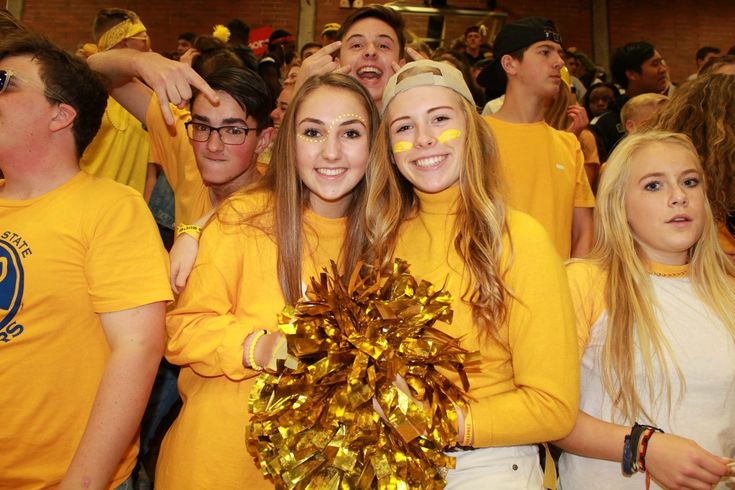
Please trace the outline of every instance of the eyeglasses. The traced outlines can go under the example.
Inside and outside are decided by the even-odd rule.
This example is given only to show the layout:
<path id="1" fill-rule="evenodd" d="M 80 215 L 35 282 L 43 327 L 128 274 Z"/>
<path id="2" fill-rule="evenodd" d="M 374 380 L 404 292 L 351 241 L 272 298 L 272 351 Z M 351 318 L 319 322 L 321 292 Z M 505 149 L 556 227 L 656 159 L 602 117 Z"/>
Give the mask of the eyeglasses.
<path id="1" fill-rule="evenodd" d="M 10 69 L 0 69 L 0 94 L 3 94 L 7 89 L 10 84 L 11 79 L 15 78 L 21 81 L 28 86 L 36 88 L 42 91 L 46 97 L 62 103 L 66 103 L 65 99 L 61 95 L 47 87 L 38 87 L 32 82 L 25 79 Z"/>
<path id="2" fill-rule="evenodd" d="M 203 142 L 208 142 L 212 132 L 217 132 L 223 144 L 231 145 L 239 145 L 244 143 L 249 131 L 256 129 L 242 126 L 228 126 L 214 127 L 198 122 L 190 121 L 185 124 L 188 136 L 192 141 Z"/>
<path id="3" fill-rule="evenodd" d="M 151 40 L 147 33 L 145 32 L 141 32 L 141 33 L 135 36 L 129 37 L 125 39 L 128 40 L 134 40 L 144 42 L 147 50 L 148 48 L 148 51 L 151 47 Z"/>

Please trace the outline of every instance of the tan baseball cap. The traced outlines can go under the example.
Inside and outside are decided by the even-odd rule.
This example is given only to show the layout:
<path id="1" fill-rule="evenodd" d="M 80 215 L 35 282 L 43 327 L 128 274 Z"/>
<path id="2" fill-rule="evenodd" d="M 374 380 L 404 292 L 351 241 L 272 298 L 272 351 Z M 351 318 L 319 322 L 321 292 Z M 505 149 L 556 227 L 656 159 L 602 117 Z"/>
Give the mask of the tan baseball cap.
<path id="1" fill-rule="evenodd" d="M 383 115 L 394 97 L 400 93 L 416 87 L 429 86 L 445 87 L 453 90 L 473 104 L 473 97 L 460 71 L 447 63 L 428 60 L 418 60 L 406 64 L 390 78 L 384 90 L 382 100 L 382 111 Z"/>

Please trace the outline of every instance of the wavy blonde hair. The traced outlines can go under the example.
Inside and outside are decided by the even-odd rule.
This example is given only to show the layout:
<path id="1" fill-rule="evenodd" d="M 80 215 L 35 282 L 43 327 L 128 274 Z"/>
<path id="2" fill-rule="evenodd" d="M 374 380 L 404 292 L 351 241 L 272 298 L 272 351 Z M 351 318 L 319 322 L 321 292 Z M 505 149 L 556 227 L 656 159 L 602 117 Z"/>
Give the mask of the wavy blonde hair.
<path id="1" fill-rule="evenodd" d="M 735 76 L 719 74 L 701 76 L 678 87 L 671 99 L 646 126 L 652 129 L 684 133 L 691 139 L 701 159 L 708 185 L 707 194 L 715 219 L 719 222 L 724 222 L 729 214 L 735 213 Z"/>
<path id="2" fill-rule="evenodd" d="M 599 187 L 595 212 L 595 245 L 587 258 L 598 263 L 608 274 L 604 294 L 609 317 L 607 334 L 602 354 L 603 384 L 615 408 L 625 421 L 632 422 L 641 415 L 650 416 L 641 403 L 639 392 L 646 390 L 651 400 L 655 400 L 659 382 L 653 378 L 655 367 L 664 367 L 670 348 L 655 317 L 656 306 L 650 277 L 628 223 L 625 205 L 627 184 L 635 157 L 641 149 L 653 144 L 677 145 L 690 153 L 698 170 L 702 172 L 696 150 L 687 136 L 670 132 L 650 131 L 629 136 L 622 140 L 610 156 Z M 689 277 L 698 295 L 722 320 L 735 340 L 735 321 L 731 315 L 735 308 L 735 266 L 719 247 L 716 228 L 710 206 L 704 199 L 705 225 L 701 236 L 689 251 Z M 636 345 L 640 350 L 646 376 L 645 386 L 640 386 L 636 380 L 635 353 Z M 670 411 L 672 404 L 671 385 L 665 370 L 661 369 L 665 376 L 663 397 Z M 683 395 L 684 381 L 675 359 L 671 359 L 680 377 Z"/>
<path id="3" fill-rule="evenodd" d="M 470 272 L 472 280 L 462 295 L 462 299 L 471 305 L 473 319 L 480 328 L 480 333 L 495 333 L 507 314 L 506 301 L 510 293 L 503 282 L 500 264 L 502 249 L 502 235 L 507 232 L 506 207 L 499 188 L 500 176 L 497 148 L 489 127 L 476 112 L 474 105 L 456 93 L 467 123 L 464 155 L 465 165 L 460 168 L 459 177 L 460 201 L 456 217 L 454 247 Z M 367 261 L 376 261 L 384 267 L 390 263 L 397 241 L 401 223 L 417 214 L 418 200 L 411 183 L 400 174 L 390 148 L 389 124 L 384 117 L 379 130 L 381 136 L 376 139 L 366 173 L 368 192 L 365 217 L 368 242 Z"/>
<path id="4" fill-rule="evenodd" d="M 243 216 L 241 222 L 258 228 L 272 236 L 278 248 L 278 280 L 286 302 L 293 305 L 302 295 L 302 275 L 301 260 L 302 254 L 303 212 L 309 205 L 310 192 L 300 179 L 296 166 L 298 156 L 296 151 L 297 115 L 304 101 L 319 88 L 327 87 L 339 97 L 338 90 L 348 91 L 356 96 L 368 114 L 368 144 L 371 145 L 377 133 L 377 127 L 380 117 L 369 93 L 354 79 L 345 75 L 331 73 L 324 75 L 310 77 L 297 91 L 285 114 L 275 142 L 269 166 L 265 174 L 260 180 L 242 191 L 249 192 L 265 191 L 271 197 L 265 209 Z M 339 264 L 343 273 L 348 274 L 353 270 L 366 246 L 363 215 L 366 198 L 364 176 L 352 191 L 352 198 L 345 214 L 347 221 L 345 239 L 341 248 Z M 262 219 L 272 215 L 274 219 Z"/>

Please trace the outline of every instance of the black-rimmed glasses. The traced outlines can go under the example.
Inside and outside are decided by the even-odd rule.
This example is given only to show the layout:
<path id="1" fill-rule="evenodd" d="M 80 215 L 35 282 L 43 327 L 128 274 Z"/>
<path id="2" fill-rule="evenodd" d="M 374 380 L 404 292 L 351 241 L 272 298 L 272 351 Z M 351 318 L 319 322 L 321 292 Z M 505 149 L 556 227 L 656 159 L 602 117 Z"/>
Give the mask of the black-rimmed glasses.
<path id="1" fill-rule="evenodd" d="M 213 127 L 203 123 L 192 121 L 188 121 L 185 125 L 188 137 L 193 141 L 202 142 L 208 142 L 212 132 L 217 132 L 223 144 L 234 145 L 238 145 L 243 144 L 248 134 L 248 132 L 255 129 L 243 126 L 236 126 L 232 125 L 217 127 Z"/>

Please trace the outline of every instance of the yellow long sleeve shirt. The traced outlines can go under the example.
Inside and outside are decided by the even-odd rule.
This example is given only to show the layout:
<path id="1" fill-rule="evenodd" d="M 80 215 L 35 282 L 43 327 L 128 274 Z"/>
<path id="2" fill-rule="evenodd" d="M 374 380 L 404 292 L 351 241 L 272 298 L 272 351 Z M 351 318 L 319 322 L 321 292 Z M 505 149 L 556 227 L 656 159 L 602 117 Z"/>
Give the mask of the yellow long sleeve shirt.
<path id="1" fill-rule="evenodd" d="M 257 329 L 277 330 L 277 315 L 285 305 L 277 275 L 277 248 L 272 236 L 255 227 L 236 224 L 242 214 L 268 206 L 266 194 L 236 196 L 222 206 L 226 217 L 219 216 L 204 229 L 195 266 L 175 309 L 167 315 L 168 339 L 166 357 L 174 364 L 181 366 L 178 385 L 183 401 L 181 412 L 164 439 L 156 473 L 156 487 L 164 489 L 175 488 L 210 489 L 273 488 L 273 484 L 264 478 L 246 448 L 246 431 L 249 419 L 248 396 L 258 372 L 243 367 L 243 342 L 246 336 Z M 345 233 L 345 219 L 327 219 L 305 210 L 302 267 L 304 281 L 320 272 L 332 260 L 338 260 Z"/>
<path id="2" fill-rule="evenodd" d="M 161 165 L 175 196 L 175 225 L 194 223 L 213 207 L 210 195 L 198 169 L 194 152 L 185 130 L 184 123 L 191 119 L 189 111 L 177 109 L 171 105 L 171 109 L 175 118 L 174 126 L 168 126 L 163 116 L 157 96 L 153 94 L 146 113 L 146 123 L 150 137 L 150 146 L 151 160 Z"/>
<path id="3" fill-rule="evenodd" d="M 502 344 L 491 336 L 480 337 L 478 327 L 474 325 L 470 304 L 460 299 L 469 281 L 469 274 L 454 247 L 455 205 L 459 195 L 459 187 L 455 186 L 436 195 L 417 192 L 420 202 L 420 210 L 416 218 L 406 221 L 402 226 L 394 256 L 408 261 L 414 278 L 427 280 L 438 286 L 444 283 L 453 296 L 453 323 L 439 327 L 449 334 L 463 338 L 462 346 L 471 351 L 480 350 L 482 359 L 480 372 L 470 374 L 470 394 L 475 400 L 471 405 L 475 447 L 522 445 L 558 439 L 568 434 L 573 427 L 578 406 L 579 388 L 579 369 L 574 315 L 566 276 L 560 259 L 543 227 L 526 214 L 510 210 L 507 219 L 510 234 L 503 237 L 503 253 L 500 270 L 508 269 L 503 279 L 515 298 L 509 300 L 508 317 L 498 332 Z"/>

